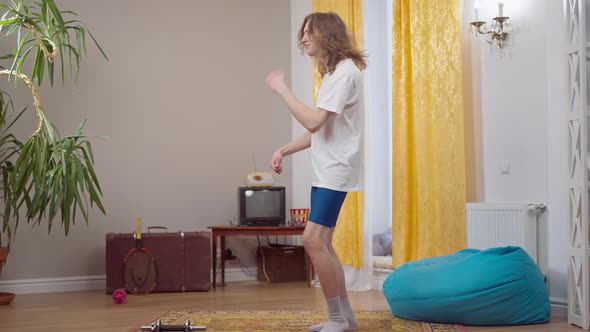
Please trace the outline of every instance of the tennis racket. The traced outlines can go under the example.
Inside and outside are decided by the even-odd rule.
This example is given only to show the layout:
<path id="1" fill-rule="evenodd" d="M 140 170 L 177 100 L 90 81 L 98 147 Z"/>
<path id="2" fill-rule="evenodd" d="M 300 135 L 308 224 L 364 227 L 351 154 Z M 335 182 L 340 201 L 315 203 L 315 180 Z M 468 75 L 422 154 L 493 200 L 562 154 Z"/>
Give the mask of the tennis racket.
<path id="1" fill-rule="evenodd" d="M 150 293 L 155 288 L 157 280 L 157 268 L 155 258 L 147 249 L 143 247 L 141 240 L 141 220 L 139 217 L 136 221 L 136 231 L 135 235 L 136 241 L 136 247 L 130 250 L 124 260 L 124 270 L 123 268 L 125 288 L 131 293 L 141 295 Z"/>

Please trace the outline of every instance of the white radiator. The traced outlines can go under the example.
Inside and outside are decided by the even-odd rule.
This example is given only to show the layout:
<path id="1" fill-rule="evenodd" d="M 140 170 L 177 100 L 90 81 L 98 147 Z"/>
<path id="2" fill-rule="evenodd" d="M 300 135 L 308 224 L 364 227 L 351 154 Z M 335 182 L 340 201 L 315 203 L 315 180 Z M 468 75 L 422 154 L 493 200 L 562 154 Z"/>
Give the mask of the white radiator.
<path id="1" fill-rule="evenodd" d="M 545 211 L 545 205 L 541 204 L 537 205 L 533 204 L 501 204 L 479 203 L 467 203 L 467 227 L 468 247 L 478 249 L 486 249 L 494 247 L 509 246 L 521 246 L 537 263 L 537 220 L 538 214 Z"/>

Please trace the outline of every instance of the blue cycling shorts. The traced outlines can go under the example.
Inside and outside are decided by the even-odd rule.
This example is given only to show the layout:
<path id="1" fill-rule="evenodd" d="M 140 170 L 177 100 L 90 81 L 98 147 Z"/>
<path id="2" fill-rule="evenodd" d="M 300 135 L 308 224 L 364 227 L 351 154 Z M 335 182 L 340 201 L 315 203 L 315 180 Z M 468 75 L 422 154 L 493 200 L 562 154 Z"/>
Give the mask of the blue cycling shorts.
<path id="1" fill-rule="evenodd" d="M 339 215 L 340 210 L 348 192 L 339 191 L 318 187 L 312 187 L 311 192 L 311 201 L 310 214 L 308 221 L 331 228 L 335 226 Z"/>

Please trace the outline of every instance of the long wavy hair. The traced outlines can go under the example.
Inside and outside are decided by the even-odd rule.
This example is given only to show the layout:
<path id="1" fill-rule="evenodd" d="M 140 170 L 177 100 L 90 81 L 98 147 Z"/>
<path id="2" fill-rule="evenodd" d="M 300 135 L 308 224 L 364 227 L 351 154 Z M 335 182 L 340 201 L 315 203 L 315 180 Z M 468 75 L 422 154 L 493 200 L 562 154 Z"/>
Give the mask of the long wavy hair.
<path id="1" fill-rule="evenodd" d="M 361 71 L 366 68 L 365 54 L 357 49 L 347 31 L 346 24 L 336 13 L 330 12 L 325 13 L 317 12 L 306 16 L 299 30 L 298 37 L 299 42 L 298 46 L 303 52 L 303 45 L 301 41 L 303 37 L 306 24 L 309 22 L 309 33 L 313 38 L 314 42 L 318 44 L 320 52 L 318 59 L 318 69 L 322 78 L 329 73 L 333 73 L 336 67 L 339 62 L 348 58 L 352 59 L 356 65 Z"/>

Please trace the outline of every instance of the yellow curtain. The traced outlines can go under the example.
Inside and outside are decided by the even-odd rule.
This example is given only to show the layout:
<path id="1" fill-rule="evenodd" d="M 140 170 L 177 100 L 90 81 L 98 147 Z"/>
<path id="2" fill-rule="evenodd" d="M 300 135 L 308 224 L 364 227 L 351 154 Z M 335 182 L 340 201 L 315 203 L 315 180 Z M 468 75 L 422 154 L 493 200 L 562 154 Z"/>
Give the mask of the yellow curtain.
<path id="1" fill-rule="evenodd" d="M 333 240 L 334 247 L 343 265 L 348 265 L 359 268 L 362 266 L 363 234 L 363 224 L 364 196 L 363 192 L 353 192 L 348 194 L 343 204 L 339 217 Z M 335 12 L 342 18 L 347 25 L 353 41 L 359 49 L 362 49 L 363 39 L 362 4 L 362 0 L 312 0 L 312 8 L 314 12 Z M 314 103 L 321 84 L 321 77 L 315 69 L 314 78 Z"/>
<path id="2" fill-rule="evenodd" d="M 462 77 L 460 0 L 395 0 L 394 6 L 393 51 L 393 218 L 392 230 L 394 267 L 412 260 L 448 254 L 466 247 L 465 178 Z"/>

